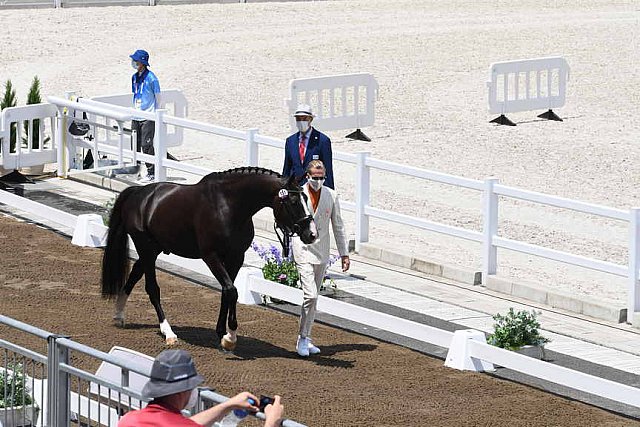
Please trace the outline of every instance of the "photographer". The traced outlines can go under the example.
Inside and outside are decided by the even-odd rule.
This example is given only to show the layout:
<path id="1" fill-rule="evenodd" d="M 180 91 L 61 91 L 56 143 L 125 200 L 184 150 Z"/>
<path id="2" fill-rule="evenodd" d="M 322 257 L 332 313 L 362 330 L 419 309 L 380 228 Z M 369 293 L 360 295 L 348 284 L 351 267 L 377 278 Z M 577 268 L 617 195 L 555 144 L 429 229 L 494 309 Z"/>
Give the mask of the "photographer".
<path id="1" fill-rule="evenodd" d="M 142 391 L 143 398 L 152 400 L 145 408 L 127 413 L 118 423 L 118 427 L 128 427 L 155 426 L 162 427 L 177 426 L 190 427 L 211 426 L 216 422 L 221 420 L 231 411 L 235 409 L 241 409 L 256 413 L 260 408 L 250 403 L 249 398 L 258 403 L 258 398 L 248 392 L 243 392 L 220 404 L 196 414 L 189 418 L 182 415 L 181 410 L 187 408 L 195 406 L 197 397 L 197 386 L 203 382 L 204 378 L 196 372 L 195 365 L 189 353 L 183 350 L 165 350 L 158 355 L 154 361 L 151 372 L 150 379 L 145 385 Z M 284 408 L 280 401 L 280 396 L 275 395 L 273 404 L 266 405 L 264 412 L 266 416 L 265 427 L 275 427 L 281 424 Z"/>

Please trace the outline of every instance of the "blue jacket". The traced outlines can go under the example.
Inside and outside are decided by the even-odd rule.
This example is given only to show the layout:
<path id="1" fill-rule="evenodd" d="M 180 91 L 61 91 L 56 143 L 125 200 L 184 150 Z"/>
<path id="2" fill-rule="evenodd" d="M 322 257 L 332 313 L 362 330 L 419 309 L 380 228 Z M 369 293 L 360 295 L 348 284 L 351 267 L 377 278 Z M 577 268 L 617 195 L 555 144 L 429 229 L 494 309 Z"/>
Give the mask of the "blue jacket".
<path id="1" fill-rule="evenodd" d="M 308 142 L 303 164 L 300 162 L 299 149 L 299 134 L 298 132 L 290 136 L 286 139 L 285 150 L 285 155 L 283 171 L 283 175 L 287 177 L 293 175 L 297 177 L 301 177 L 305 176 L 305 170 L 310 161 L 315 159 L 320 160 L 324 163 L 326 170 L 326 179 L 324 185 L 330 188 L 334 189 L 334 184 L 332 164 L 332 158 L 331 141 L 329 137 L 313 128 Z M 306 179 L 301 182 L 306 182 Z"/>

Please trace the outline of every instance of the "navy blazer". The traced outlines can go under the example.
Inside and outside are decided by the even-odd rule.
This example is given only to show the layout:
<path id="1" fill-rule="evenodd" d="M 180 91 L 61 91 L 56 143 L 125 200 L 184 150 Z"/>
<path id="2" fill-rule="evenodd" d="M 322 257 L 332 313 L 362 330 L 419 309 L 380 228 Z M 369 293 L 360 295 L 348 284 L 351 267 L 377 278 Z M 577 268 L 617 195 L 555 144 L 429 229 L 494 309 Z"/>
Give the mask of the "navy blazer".
<path id="1" fill-rule="evenodd" d="M 299 153 L 299 132 L 297 132 L 286 139 L 284 165 L 282 174 L 287 177 L 292 175 L 298 177 L 304 177 L 307 165 L 314 159 L 320 160 L 324 163 L 326 170 L 326 179 L 324 185 L 330 188 L 334 189 L 334 184 L 332 164 L 332 154 L 330 138 L 324 134 L 313 128 L 307 146 L 303 163 L 301 163 Z M 306 179 L 301 182 L 306 182 Z"/>

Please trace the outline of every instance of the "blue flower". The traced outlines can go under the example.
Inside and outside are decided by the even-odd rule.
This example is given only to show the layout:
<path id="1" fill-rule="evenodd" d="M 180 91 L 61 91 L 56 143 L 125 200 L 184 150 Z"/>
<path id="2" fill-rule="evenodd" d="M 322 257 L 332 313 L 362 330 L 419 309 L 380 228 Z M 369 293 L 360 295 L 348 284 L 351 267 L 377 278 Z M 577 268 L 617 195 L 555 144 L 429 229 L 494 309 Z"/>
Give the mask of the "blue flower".
<path id="1" fill-rule="evenodd" d="M 331 267 L 335 262 L 341 258 L 340 256 L 336 255 L 331 255 L 329 258 L 328 264 L 327 268 Z"/>

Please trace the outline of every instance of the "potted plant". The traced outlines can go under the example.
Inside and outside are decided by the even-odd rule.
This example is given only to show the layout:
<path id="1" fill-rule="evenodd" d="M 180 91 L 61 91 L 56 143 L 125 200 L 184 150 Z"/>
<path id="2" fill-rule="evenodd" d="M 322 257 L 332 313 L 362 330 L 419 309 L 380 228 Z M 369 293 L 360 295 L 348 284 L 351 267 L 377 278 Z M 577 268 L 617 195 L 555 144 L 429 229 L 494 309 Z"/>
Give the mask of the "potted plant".
<path id="1" fill-rule="evenodd" d="M 258 244 L 254 241 L 251 246 L 253 249 L 265 263 L 262 268 L 263 276 L 265 279 L 285 285 L 297 288 L 301 288 L 298 271 L 294 261 L 292 259 L 283 257 L 279 248 L 272 244 L 267 247 Z M 336 256 L 331 256 L 328 265 L 329 268 L 340 257 Z M 267 297 L 264 297 L 265 303 L 270 302 L 278 303 L 282 301 Z M 325 277 L 320 290 L 324 290 L 328 277 Z M 329 279 L 329 285 L 335 288 L 334 279 Z"/>
<path id="2" fill-rule="evenodd" d="M 27 386 L 27 379 L 23 374 L 20 366 L 16 365 L 8 365 L 6 369 L 0 371 L 0 412 L 0 419 L 4 427 L 10 427 L 27 425 L 30 426 L 35 424 L 38 418 L 39 409 L 34 402 Z"/>
<path id="3" fill-rule="evenodd" d="M 265 263 L 262 268 L 263 276 L 265 279 L 285 285 L 297 288 L 301 288 L 299 281 L 299 275 L 295 263 L 291 260 L 283 257 L 278 247 L 272 244 L 267 247 L 258 244 L 254 241 L 252 244 L 252 248 Z M 272 302 L 279 302 L 274 300 Z"/>
<path id="4" fill-rule="evenodd" d="M 493 316 L 495 323 L 493 327 L 493 333 L 488 336 L 487 342 L 492 345 L 536 357 L 545 360 L 544 346 L 550 340 L 540 335 L 539 331 L 540 325 L 537 319 L 538 313 L 534 311 L 529 312 L 524 310 L 516 312 L 511 307 L 506 315 L 497 314 Z"/>
<path id="5" fill-rule="evenodd" d="M 32 143 L 32 149 L 36 150 L 42 148 L 40 145 L 40 119 L 35 119 L 31 121 L 31 127 L 27 121 L 24 122 L 24 135 L 22 138 L 22 143 L 23 147 L 28 148 L 27 146 L 29 139 L 29 134 L 31 134 Z M 40 81 L 38 77 L 34 76 L 27 98 L 27 105 L 38 104 L 42 103 L 40 91 Z M 44 169 L 44 165 L 37 165 L 23 168 L 24 172 L 29 175 L 39 175 L 43 173 Z M 49 141 L 51 137 L 47 137 L 41 142 L 45 143 Z"/>

